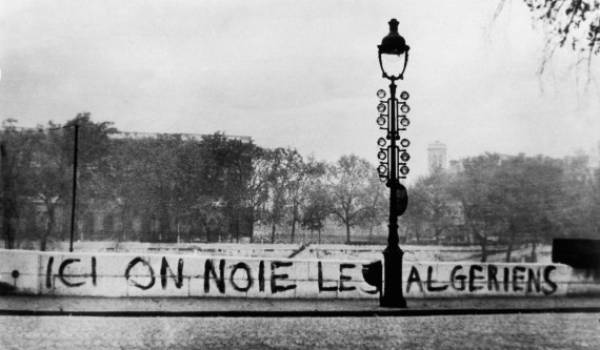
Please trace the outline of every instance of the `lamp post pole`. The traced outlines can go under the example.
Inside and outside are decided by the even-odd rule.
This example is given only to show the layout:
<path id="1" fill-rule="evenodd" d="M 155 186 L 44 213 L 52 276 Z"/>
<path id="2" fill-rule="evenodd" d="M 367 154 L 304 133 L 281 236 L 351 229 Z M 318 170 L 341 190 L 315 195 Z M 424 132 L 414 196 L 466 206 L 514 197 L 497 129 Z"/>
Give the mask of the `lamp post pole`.
<path id="1" fill-rule="evenodd" d="M 409 48 L 406 44 L 404 38 L 399 35 L 397 30 L 398 22 L 394 18 L 389 22 L 390 32 L 384 39 L 379 47 L 379 61 L 384 77 L 390 80 L 389 90 L 390 96 L 387 100 L 381 101 L 378 107 L 380 114 L 377 122 L 382 130 L 386 130 L 386 137 L 378 139 L 378 144 L 381 148 L 378 155 L 380 162 L 378 169 L 380 179 L 385 182 L 390 191 L 388 234 L 387 246 L 383 252 L 384 257 L 382 294 L 380 300 L 380 306 L 387 307 L 406 308 L 402 287 L 402 274 L 403 250 L 399 247 L 398 218 L 405 212 L 408 202 L 406 188 L 400 183 L 400 179 L 404 179 L 410 170 L 406 164 L 410 157 L 406 150 L 410 143 L 408 139 L 401 139 L 400 132 L 405 130 L 409 123 L 406 113 L 410 110 L 405 101 L 409 95 L 405 90 L 399 96 L 404 101 L 399 101 L 396 96 L 396 80 L 403 79 L 403 75 L 407 65 Z M 380 99 L 385 98 L 385 90 L 379 90 L 377 94 Z M 399 109 L 403 114 L 399 116 Z M 391 60 L 392 65 L 388 66 Z"/>
<path id="2" fill-rule="evenodd" d="M 72 192 L 71 208 L 70 229 L 70 238 L 69 251 L 73 252 L 74 233 L 75 227 L 76 200 L 77 182 L 78 143 L 79 126 L 76 122 L 74 125 L 74 139 L 73 162 Z"/>
<path id="3" fill-rule="evenodd" d="M 383 252 L 384 258 L 384 265 L 383 294 L 379 305 L 386 307 L 393 307 L 406 308 L 406 302 L 403 296 L 402 283 L 402 270 L 403 250 L 399 247 L 398 218 L 400 212 L 402 208 L 399 208 L 400 196 L 406 197 L 406 191 L 399 181 L 398 174 L 398 159 L 399 149 L 397 143 L 399 136 L 397 121 L 397 113 L 396 84 L 392 81 L 389 87 L 390 91 L 389 110 L 389 132 L 388 138 L 390 141 L 388 156 L 388 168 L 389 174 L 386 185 L 390 190 L 389 217 L 387 246 Z M 403 194 L 399 193 L 404 189 Z"/>

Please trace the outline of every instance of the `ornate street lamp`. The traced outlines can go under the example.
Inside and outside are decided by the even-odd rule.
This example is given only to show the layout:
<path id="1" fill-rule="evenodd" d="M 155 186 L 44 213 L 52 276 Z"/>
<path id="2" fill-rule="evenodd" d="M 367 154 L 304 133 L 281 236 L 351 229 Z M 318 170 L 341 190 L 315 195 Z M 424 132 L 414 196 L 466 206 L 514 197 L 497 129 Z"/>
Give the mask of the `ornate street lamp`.
<path id="1" fill-rule="evenodd" d="M 407 164 L 410 157 L 407 151 L 410 141 L 405 138 L 400 139 L 400 131 L 405 131 L 410 122 L 406 115 L 411 110 L 406 102 L 409 97 L 408 92 L 404 91 L 400 93 L 400 102 L 396 97 L 396 80 L 403 80 L 408 60 L 409 47 L 404 38 L 398 34 L 398 22 L 395 18 L 389 21 L 390 33 L 383 38 L 381 43 L 378 47 L 379 62 L 384 78 L 390 80 L 389 91 L 391 96 L 385 101 L 386 94 L 385 90 L 378 90 L 377 95 L 381 100 L 377 108 L 380 114 L 377 121 L 381 129 L 386 131 L 386 137 L 378 139 L 377 143 L 380 147 L 378 158 L 380 162 L 378 169 L 380 179 L 385 182 L 390 189 L 389 222 L 389 230 L 387 246 L 384 251 L 383 285 L 380 305 L 386 307 L 395 307 L 406 308 L 406 302 L 403 295 L 402 284 L 402 266 L 403 252 L 399 246 L 398 223 L 398 217 L 402 215 L 406 209 L 408 201 L 406 188 L 400 183 L 400 179 L 405 179 L 409 171 Z M 402 114 L 398 113 L 399 109 Z"/>
<path id="2" fill-rule="evenodd" d="M 405 40 L 398 32 L 398 26 L 399 22 L 395 19 L 393 19 L 388 22 L 390 30 L 389 34 L 383 38 L 381 43 L 378 47 L 379 59 L 380 66 L 382 70 L 383 76 L 393 82 L 398 79 L 402 80 L 408 61 L 409 46 L 406 44 Z"/>

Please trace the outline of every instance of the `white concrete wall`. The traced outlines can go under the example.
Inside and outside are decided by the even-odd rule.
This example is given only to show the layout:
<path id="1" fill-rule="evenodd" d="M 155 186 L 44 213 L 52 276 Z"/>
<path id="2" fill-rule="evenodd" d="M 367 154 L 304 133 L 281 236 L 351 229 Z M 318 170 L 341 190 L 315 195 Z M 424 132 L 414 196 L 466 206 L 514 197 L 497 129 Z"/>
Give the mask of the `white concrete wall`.
<path id="1" fill-rule="evenodd" d="M 182 254 L 199 254 L 225 256 L 264 257 L 287 257 L 301 247 L 297 244 L 251 244 L 229 243 L 159 243 L 137 242 L 92 241 L 85 241 L 81 242 L 74 242 L 74 250 L 78 252 L 97 252 L 101 251 L 112 252 L 148 252 Z M 50 249 L 53 250 L 66 252 L 69 248 L 69 241 L 62 242 L 58 241 L 50 244 Z"/>
<path id="2" fill-rule="evenodd" d="M 313 298 L 377 298 L 376 289 L 362 280 L 362 264 L 367 261 L 340 261 L 298 260 L 271 258 L 223 257 L 196 255 L 141 254 L 125 253 L 81 253 L 41 252 L 0 250 L 0 281 L 14 286 L 17 293 L 52 295 L 133 296 L 198 297 Z M 13 271 L 19 271 L 18 279 L 11 276 Z M 177 270 L 181 260 L 181 273 Z"/>
<path id="3" fill-rule="evenodd" d="M 264 258 L 181 254 L 135 253 L 83 253 L 41 252 L 17 250 L 0 250 L 0 281 L 5 286 L 13 286 L 16 293 L 51 295 L 109 296 L 211 297 L 294 298 L 378 298 L 376 288 L 363 281 L 362 267 L 371 261 L 355 260 Z M 438 262 L 405 262 L 402 271 L 403 285 L 406 297 L 419 298 L 500 296 L 551 297 L 555 296 L 600 294 L 600 279 L 589 271 L 579 271 L 563 264 L 481 264 L 469 262 L 442 263 Z"/>
<path id="4" fill-rule="evenodd" d="M 409 245 L 401 245 L 404 252 L 404 261 L 409 262 L 436 261 L 450 261 L 454 262 L 463 261 L 479 261 L 481 256 L 481 247 L 477 246 Z M 379 259 L 381 253 L 385 247 L 384 245 L 366 245 L 316 244 L 312 244 L 305 250 L 295 257 L 300 258 L 306 258 L 310 257 L 322 259 L 344 259 L 349 258 L 353 259 L 368 260 Z M 551 245 L 538 245 L 536 249 L 538 262 L 551 263 Z M 524 260 L 530 256 L 531 246 L 526 245 L 513 248 L 512 261 L 518 261 Z M 505 261 L 506 251 L 496 252 L 490 251 L 487 260 L 489 262 L 501 262 Z"/>
<path id="5" fill-rule="evenodd" d="M 590 294 L 600 294 L 600 280 L 594 278 L 593 274 L 575 270 L 569 266 L 561 264 L 520 263 L 488 263 L 456 262 L 416 263 L 406 263 L 403 267 L 403 287 L 407 297 L 422 298 L 449 297 L 476 297 L 487 296 L 510 297 L 543 297 Z"/>

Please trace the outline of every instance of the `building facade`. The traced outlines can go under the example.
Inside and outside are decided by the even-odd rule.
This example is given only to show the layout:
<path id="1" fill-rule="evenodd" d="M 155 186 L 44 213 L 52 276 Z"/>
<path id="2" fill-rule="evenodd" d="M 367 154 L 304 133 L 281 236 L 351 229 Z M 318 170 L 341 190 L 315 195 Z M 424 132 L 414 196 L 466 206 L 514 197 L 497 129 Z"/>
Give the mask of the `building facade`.
<path id="1" fill-rule="evenodd" d="M 443 143 L 439 141 L 434 142 L 429 144 L 427 149 L 428 159 L 428 165 L 429 173 L 433 174 L 441 170 L 445 170 L 447 166 L 447 146 Z"/>

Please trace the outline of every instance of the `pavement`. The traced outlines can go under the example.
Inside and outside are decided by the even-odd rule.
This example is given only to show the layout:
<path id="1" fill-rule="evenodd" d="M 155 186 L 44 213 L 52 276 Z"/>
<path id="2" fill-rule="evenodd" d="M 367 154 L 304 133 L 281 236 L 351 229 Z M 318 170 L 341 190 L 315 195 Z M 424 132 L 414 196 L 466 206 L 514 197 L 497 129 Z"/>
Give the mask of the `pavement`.
<path id="1" fill-rule="evenodd" d="M 146 298 L 63 297 L 4 295 L 0 297 L 0 315 L 55 315 L 108 316 L 225 316 L 230 317 L 267 316 L 383 316 L 387 315 L 410 316 L 467 314 L 533 313 L 600 312 L 600 297 L 574 297 L 496 298 L 485 297 L 462 299 L 453 298 L 435 299 L 407 299 L 407 309 L 402 309 L 380 307 L 377 299 L 350 299 L 346 300 L 316 299 L 258 299 L 236 298 Z"/>
<path id="2" fill-rule="evenodd" d="M 235 349 L 327 349 L 458 349 L 463 350 L 478 349 L 550 349 L 554 350 L 567 349 L 597 350 L 600 343 L 600 313 L 573 313 L 545 314 L 526 314 L 393 317 L 171 317 L 94 317 L 36 316 L 0 316 L 0 350 L 41 349 L 79 350 L 166 349 Z"/>
<path id="3" fill-rule="evenodd" d="M 0 349 L 59 349 L 63 350 L 140 349 L 395 349 L 555 349 L 597 349 L 600 342 L 600 298 L 580 298 L 481 298 L 459 299 L 407 299 L 408 309 L 389 309 L 379 307 L 377 300 L 325 300 L 192 298 L 120 298 L 15 296 L 0 296 Z"/>

